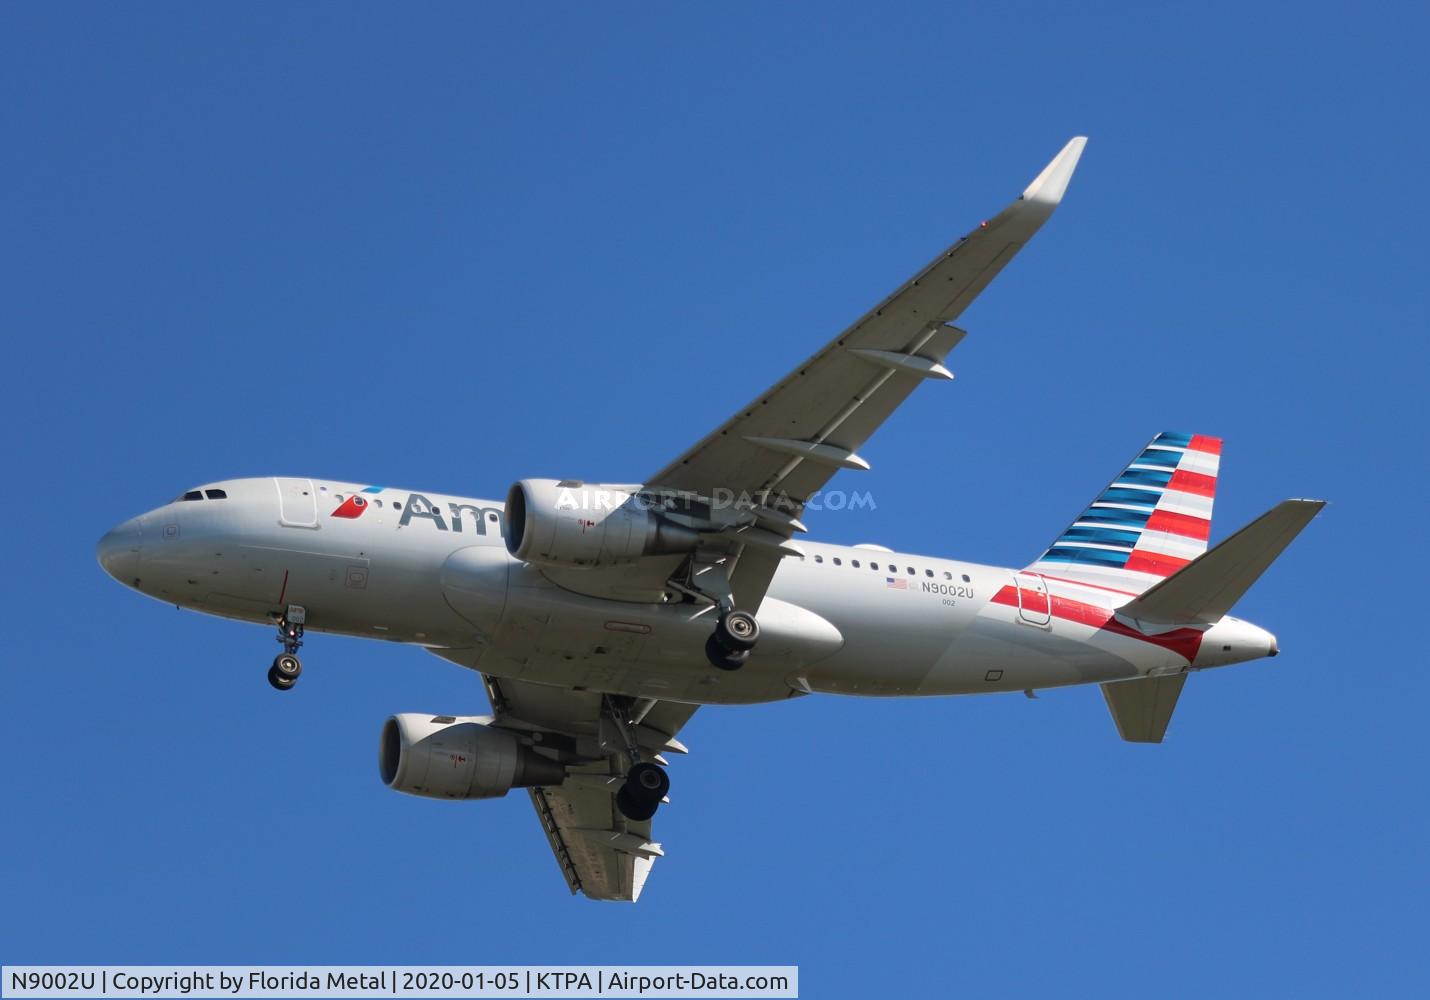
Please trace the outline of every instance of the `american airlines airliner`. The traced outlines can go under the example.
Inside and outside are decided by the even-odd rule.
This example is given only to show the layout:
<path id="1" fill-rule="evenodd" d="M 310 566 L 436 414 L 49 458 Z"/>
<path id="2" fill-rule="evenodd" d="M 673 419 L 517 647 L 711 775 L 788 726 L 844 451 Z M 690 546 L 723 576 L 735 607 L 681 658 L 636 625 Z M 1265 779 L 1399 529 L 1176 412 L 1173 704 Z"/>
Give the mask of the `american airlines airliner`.
<path id="1" fill-rule="evenodd" d="M 804 519 L 835 472 L 870 468 L 858 451 L 915 388 L 952 379 L 944 361 L 965 335 L 953 322 L 1052 214 L 1063 196 L 1086 141 L 1075 137 L 1010 206 L 953 244 L 864 316 L 721 425 L 637 484 L 522 479 L 498 500 L 296 475 L 206 483 L 114 528 L 98 543 L 99 562 L 119 582 L 165 603 L 269 627 L 281 649 L 267 673 L 274 689 L 290 691 L 303 671 L 298 654 L 308 632 L 338 633 L 417 645 L 480 674 L 492 709 L 486 715 L 398 714 L 387 720 L 377 741 L 380 778 L 398 792 L 449 799 L 489 798 L 526 788 L 569 890 L 598 899 L 635 901 L 663 847 L 653 839 L 653 817 L 667 800 L 669 756 L 687 753 L 678 733 L 700 705 L 760 703 L 821 694 L 902 697 L 1026 691 L 1098 683 L 1123 740 L 1160 743 L 1189 673 L 1278 655 L 1275 636 L 1229 612 L 1324 503 L 1287 499 L 1212 548 L 1208 544 L 1223 441 L 1208 434 L 1165 431 L 1151 437 L 1049 547 L 1024 567 L 993 567 L 943 557 L 810 542 Z"/>

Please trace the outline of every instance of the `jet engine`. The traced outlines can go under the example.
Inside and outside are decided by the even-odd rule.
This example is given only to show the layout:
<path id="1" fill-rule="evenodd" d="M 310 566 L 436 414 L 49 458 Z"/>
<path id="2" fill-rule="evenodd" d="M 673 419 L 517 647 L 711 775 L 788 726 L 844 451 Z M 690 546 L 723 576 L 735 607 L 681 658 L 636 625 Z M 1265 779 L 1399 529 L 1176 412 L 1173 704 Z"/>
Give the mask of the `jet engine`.
<path id="1" fill-rule="evenodd" d="M 557 566 L 586 568 L 634 562 L 644 556 L 687 552 L 696 548 L 700 536 L 693 530 L 670 519 L 662 510 L 637 494 L 638 487 L 546 480 L 522 480 L 512 485 L 506 501 L 507 547 L 510 553 L 521 560 Z"/>
<path id="2" fill-rule="evenodd" d="M 521 743 L 514 733 L 489 726 L 491 717 L 459 717 L 406 713 L 390 717 L 383 726 L 379 750 L 379 768 L 382 781 L 394 790 L 420 796 L 451 799 L 473 799 L 505 796 L 511 788 L 559 785 L 567 775 L 564 766 Z"/>

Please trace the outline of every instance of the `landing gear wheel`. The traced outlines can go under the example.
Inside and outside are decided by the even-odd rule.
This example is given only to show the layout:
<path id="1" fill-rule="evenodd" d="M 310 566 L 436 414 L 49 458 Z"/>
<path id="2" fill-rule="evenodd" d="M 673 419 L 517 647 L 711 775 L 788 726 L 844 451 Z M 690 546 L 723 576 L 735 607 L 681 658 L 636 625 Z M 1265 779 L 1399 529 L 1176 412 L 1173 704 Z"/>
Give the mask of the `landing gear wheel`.
<path id="1" fill-rule="evenodd" d="M 267 675 L 269 683 L 276 689 L 282 691 L 290 690 L 296 682 L 295 679 L 285 678 L 278 673 L 276 667 L 270 668 Z"/>
<path id="2" fill-rule="evenodd" d="M 760 628 L 754 615 L 737 609 L 726 612 L 719 617 L 714 634 L 716 641 L 730 653 L 747 652 L 755 646 L 760 636 Z"/>
<path id="3" fill-rule="evenodd" d="M 645 800 L 634 795 L 628 785 L 623 785 L 615 797 L 615 804 L 620 813 L 629 820 L 639 822 L 651 819 L 657 811 L 659 804 L 659 800 Z"/>
<path id="4" fill-rule="evenodd" d="M 271 670 L 273 675 L 280 679 L 289 681 L 290 685 L 298 679 L 302 671 L 301 663 L 295 655 L 285 653 L 277 656 L 273 662 Z"/>
<path id="5" fill-rule="evenodd" d="M 659 765 L 649 762 L 641 762 L 634 765 L 627 774 L 626 786 L 632 789 L 638 796 L 653 799 L 658 803 L 669 791 L 670 783 L 668 775 Z"/>
<path id="6" fill-rule="evenodd" d="M 707 658 L 712 665 L 718 669 L 726 671 L 732 671 L 740 669 L 748 658 L 749 654 L 748 650 L 736 652 L 730 652 L 719 643 L 716 636 L 712 634 L 707 640 L 705 647 Z"/>
<path id="7" fill-rule="evenodd" d="M 638 762 L 631 767 L 623 785 L 616 795 L 616 806 L 627 819 L 638 821 L 648 820 L 655 814 L 670 785 L 669 777 L 662 767 L 650 762 Z"/>

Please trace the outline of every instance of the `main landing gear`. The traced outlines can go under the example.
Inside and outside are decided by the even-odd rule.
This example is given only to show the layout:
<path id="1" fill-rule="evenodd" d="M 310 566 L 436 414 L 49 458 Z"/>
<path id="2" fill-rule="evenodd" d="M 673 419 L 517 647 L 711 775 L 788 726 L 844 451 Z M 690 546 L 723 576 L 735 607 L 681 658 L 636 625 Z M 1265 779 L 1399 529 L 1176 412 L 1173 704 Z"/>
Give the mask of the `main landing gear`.
<path id="1" fill-rule="evenodd" d="M 738 670 L 748 658 L 760 635 L 759 625 L 753 614 L 737 609 L 725 611 L 719 616 L 714 633 L 707 639 L 705 650 L 708 659 L 716 668 L 728 671 Z"/>
<path id="2" fill-rule="evenodd" d="M 642 821 L 651 819 L 669 790 L 670 780 L 663 768 L 653 762 L 637 762 L 628 772 L 625 782 L 616 794 L 616 807 L 629 820 Z"/>
<path id="3" fill-rule="evenodd" d="M 607 696 L 603 703 L 605 714 L 631 763 L 624 782 L 615 795 L 615 807 L 626 819 L 639 822 L 651 819 L 668 793 L 671 781 L 664 769 L 656 763 L 642 760 L 642 754 L 632 728 L 639 720 L 631 717 L 631 711 L 635 704 L 628 699 Z"/>
<path id="4" fill-rule="evenodd" d="M 743 666 L 760 637 L 760 628 L 754 614 L 736 608 L 729 578 L 730 558 L 722 555 L 714 556 L 697 553 L 682 567 L 683 579 L 668 579 L 667 585 L 690 600 L 708 601 L 719 611 L 713 635 L 706 640 L 705 653 L 710 663 L 719 670 L 734 671 Z"/>
<path id="5" fill-rule="evenodd" d="M 275 658 L 268 672 L 268 681 L 276 689 L 283 691 L 291 689 L 301 674 L 303 665 L 295 653 L 302 646 L 305 618 L 305 608 L 291 604 L 277 620 L 278 634 L 275 639 L 282 644 L 284 652 Z"/>

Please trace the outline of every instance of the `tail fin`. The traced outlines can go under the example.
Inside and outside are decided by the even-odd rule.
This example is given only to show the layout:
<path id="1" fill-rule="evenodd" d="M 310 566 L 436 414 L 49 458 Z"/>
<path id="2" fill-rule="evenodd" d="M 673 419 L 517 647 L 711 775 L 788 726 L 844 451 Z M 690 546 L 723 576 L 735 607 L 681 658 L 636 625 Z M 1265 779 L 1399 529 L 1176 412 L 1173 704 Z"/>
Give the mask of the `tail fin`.
<path id="1" fill-rule="evenodd" d="M 1029 569 L 1140 594 L 1206 552 L 1222 443 L 1218 437 L 1165 432 L 1154 438 Z"/>
<path id="2" fill-rule="evenodd" d="M 1215 623 L 1221 619 L 1310 521 L 1326 505 L 1323 500 L 1285 500 L 1186 567 L 1118 609 L 1119 617 L 1155 624 Z"/>

